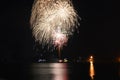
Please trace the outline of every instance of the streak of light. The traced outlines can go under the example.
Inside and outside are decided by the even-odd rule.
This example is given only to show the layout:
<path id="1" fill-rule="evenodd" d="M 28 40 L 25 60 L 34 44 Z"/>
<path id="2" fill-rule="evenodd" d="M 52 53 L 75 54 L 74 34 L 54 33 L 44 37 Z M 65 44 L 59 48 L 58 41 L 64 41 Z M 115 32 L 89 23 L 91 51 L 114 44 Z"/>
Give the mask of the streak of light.
<path id="1" fill-rule="evenodd" d="M 94 80 L 95 72 L 94 67 L 94 63 L 93 65 L 94 60 L 93 56 L 90 56 L 89 60 L 90 64 L 90 76 L 92 80 Z"/>

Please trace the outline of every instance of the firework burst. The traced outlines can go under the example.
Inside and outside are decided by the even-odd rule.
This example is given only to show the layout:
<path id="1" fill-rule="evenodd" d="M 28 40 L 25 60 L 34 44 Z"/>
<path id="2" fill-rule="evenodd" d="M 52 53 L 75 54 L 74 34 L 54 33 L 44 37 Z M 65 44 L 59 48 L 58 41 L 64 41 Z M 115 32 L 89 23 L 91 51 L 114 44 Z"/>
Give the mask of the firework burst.
<path id="1" fill-rule="evenodd" d="M 69 37 L 69 36 L 73 34 L 75 28 L 77 28 L 78 22 L 78 15 L 76 13 L 70 0 L 35 0 L 32 8 L 31 19 L 30 21 L 32 30 L 33 32 L 33 36 L 34 36 L 36 41 L 37 41 L 44 46 L 46 45 L 51 46 L 49 45 L 54 45 L 55 47 L 59 47 L 61 48 L 67 41 Z"/>

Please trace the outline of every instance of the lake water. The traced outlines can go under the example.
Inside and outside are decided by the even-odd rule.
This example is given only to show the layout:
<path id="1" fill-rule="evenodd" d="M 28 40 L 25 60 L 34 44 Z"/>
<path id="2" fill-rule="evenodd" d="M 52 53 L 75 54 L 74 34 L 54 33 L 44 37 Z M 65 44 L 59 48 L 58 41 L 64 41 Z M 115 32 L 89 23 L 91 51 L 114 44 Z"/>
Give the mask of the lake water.
<path id="1" fill-rule="evenodd" d="M 0 67 L 1 68 L 0 71 L 0 80 L 91 80 L 91 79 L 89 75 L 89 63 L 34 63 L 30 64 L 8 64 Z M 120 65 L 117 63 L 94 63 L 94 64 L 95 73 L 94 80 L 120 80 Z"/>

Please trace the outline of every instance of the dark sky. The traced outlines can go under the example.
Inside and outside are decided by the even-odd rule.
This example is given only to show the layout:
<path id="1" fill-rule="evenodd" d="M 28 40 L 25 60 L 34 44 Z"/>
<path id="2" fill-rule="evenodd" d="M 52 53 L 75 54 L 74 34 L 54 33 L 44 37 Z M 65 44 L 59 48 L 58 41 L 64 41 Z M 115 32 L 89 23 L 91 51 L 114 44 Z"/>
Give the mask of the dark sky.
<path id="1" fill-rule="evenodd" d="M 81 25 L 78 29 L 79 33 L 75 33 L 70 39 L 67 45 L 63 48 L 62 53 L 63 56 L 69 56 L 73 58 L 77 57 L 78 56 L 88 56 L 92 54 L 96 56 L 97 57 L 103 57 L 103 56 L 107 58 L 109 57 L 113 57 L 119 55 L 120 49 L 119 51 L 120 46 L 120 42 L 119 33 L 120 35 L 119 26 L 119 19 L 117 14 L 114 14 L 115 10 L 112 7 L 112 1 L 110 0 L 109 1 L 103 0 L 74 0 L 73 2 L 74 6 L 77 11 L 79 16 L 81 17 L 81 22 L 80 20 Z M 1 2 L 1 9 L 0 13 L 1 13 L 0 17 L 1 31 L 1 41 L 2 39 L 0 46 L 1 46 L 0 57 L 0 62 L 5 63 L 28 62 L 34 60 L 38 54 L 36 52 L 34 49 L 35 45 L 30 28 L 29 20 L 31 12 L 31 8 L 32 6 L 33 0 L 6 0 Z M 40 48 L 40 52 L 42 53 L 42 51 Z"/>

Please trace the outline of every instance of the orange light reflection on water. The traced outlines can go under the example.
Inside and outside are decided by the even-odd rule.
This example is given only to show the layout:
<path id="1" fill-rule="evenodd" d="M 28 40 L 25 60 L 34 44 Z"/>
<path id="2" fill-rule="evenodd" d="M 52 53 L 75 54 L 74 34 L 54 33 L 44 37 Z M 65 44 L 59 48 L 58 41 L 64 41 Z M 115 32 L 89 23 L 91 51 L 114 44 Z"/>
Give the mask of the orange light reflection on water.
<path id="1" fill-rule="evenodd" d="M 94 80 L 95 73 L 94 66 L 93 62 L 94 62 L 93 56 L 90 56 L 89 60 L 90 64 L 90 76 L 92 80 Z"/>

